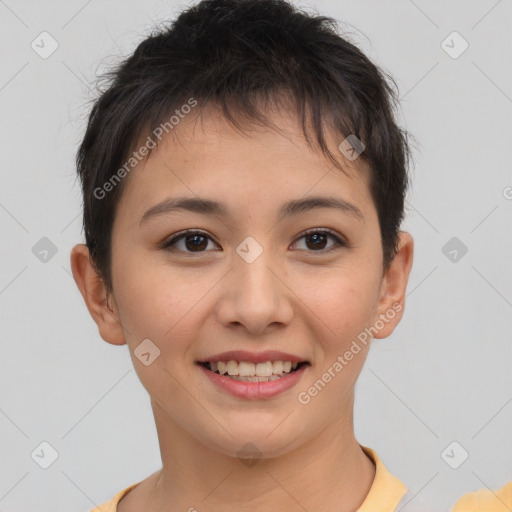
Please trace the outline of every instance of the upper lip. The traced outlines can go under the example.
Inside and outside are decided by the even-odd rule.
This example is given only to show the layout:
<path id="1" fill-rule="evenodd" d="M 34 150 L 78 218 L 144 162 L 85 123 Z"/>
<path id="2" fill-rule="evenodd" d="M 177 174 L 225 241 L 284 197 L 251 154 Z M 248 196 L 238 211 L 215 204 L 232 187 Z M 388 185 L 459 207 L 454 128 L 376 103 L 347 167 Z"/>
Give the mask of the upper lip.
<path id="1" fill-rule="evenodd" d="M 197 363 L 217 362 L 222 361 L 226 362 L 231 360 L 240 361 L 246 361 L 254 363 L 261 363 L 269 361 L 277 361 L 308 362 L 304 358 L 288 353 L 273 350 L 260 352 L 253 352 L 238 350 L 236 351 L 230 351 L 221 353 L 200 359 Z"/>

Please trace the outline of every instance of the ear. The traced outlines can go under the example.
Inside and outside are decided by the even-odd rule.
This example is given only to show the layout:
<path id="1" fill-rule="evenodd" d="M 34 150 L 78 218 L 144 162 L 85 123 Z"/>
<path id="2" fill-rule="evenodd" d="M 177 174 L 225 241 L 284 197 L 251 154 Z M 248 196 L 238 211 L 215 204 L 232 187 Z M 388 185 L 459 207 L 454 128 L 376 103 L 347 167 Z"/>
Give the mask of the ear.
<path id="1" fill-rule="evenodd" d="M 124 332 L 119 317 L 115 300 L 110 300 L 114 305 L 113 310 L 109 305 L 107 301 L 107 296 L 106 287 L 103 280 L 98 274 L 91 260 L 88 247 L 84 244 L 78 244 L 73 247 L 70 259 L 73 276 L 85 302 L 90 314 L 98 326 L 99 332 L 103 340 L 115 345 L 121 345 L 126 343 Z"/>
<path id="2" fill-rule="evenodd" d="M 405 305 L 405 301 L 406 289 L 410 272 L 412 267 L 414 243 L 412 236 L 408 232 L 401 231 L 399 234 L 399 240 L 396 254 L 383 277 L 376 317 L 375 316 L 374 326 L 384 326 L 376 330 L 375 338 L 385 338 L 391 334 L 402 318 Z"/>

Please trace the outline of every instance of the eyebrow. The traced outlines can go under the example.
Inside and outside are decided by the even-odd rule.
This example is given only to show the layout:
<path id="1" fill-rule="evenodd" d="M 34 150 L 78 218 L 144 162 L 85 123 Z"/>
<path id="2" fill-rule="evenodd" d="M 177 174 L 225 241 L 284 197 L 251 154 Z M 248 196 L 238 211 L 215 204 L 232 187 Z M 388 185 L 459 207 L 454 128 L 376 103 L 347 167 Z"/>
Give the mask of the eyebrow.
<path id="1" fill-rule="evenodd" d="M 151 218 L 172 213 L 178 211 L 187 211 L 200 214 L 218 216 L 226 218 L 230 216 L 229 208 L 224 204 L 213 200 L 202 198 L 191 198 L 184 197 L 180 198 L 168 198 L 153 206 L 146 211 L 140 218 L 139 226 L 146 222 Z M 282 205 L 278 214 L 279 221 L 284 218 L 304 213 L 311 210 L 319 208 L 329 208 L 344 212 L 356 218 L 364 223 L 364 216 L 359 208 L 343 199 L 330 196 L 315 196 L 302 199 L 292 200 Z"/>

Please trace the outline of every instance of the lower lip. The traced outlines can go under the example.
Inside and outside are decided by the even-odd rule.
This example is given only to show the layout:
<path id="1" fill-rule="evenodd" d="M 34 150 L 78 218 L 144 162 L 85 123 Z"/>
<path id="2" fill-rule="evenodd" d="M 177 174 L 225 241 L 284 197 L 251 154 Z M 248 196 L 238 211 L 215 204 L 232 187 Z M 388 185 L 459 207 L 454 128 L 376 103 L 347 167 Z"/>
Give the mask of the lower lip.
<path id="1" fill-rule="evenodd" d="M 309 365 L 305 365 L 293 372 L 276 380 L 265 382 L 247 382 L 235 380 L 225 376 L 216 373 L 199 364 L 200 369 L 211 382 L 223 390 L 237 397 L 247 399 L 265 399 L 274 397 L 290 389 L 298 382 Z"/>

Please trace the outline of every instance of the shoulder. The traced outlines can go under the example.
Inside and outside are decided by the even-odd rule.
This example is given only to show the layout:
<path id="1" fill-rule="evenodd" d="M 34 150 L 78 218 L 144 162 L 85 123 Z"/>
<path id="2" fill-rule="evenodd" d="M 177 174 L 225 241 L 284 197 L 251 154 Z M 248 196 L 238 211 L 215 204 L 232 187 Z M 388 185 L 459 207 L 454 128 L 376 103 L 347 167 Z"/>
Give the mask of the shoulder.
<path id="1" fill-rule="evenodd" d="M 384 464 L 373 449 L 363 446 L 361 446 L 366 455 L 374 462 L 376 470 L 374 481 L 366 498 L 357 512 L 373 512 L 377 510 L 384 512 L 394 512 L 399 504 L 403 502 L 403 499 L 407 493 L 408 489 L 402 481 L 388 471 Z"/>
<path id="2" fill-rule="evenodd" d="M 468 493 L 460 498 L 455 504 L 450 512 L 505 512 L 511 510 L 512 506 L 512 481 L 504 485 L 501 489 L 497 490 L 482 489 L 475 492 Z"/>
<path id="3" fill-rule="evenodd" d="M 135 483 L 126 488 L 119 492 L 110 500 L 100 505 L 96 508 L 93 509 L 89 512 L 117 512 L 118 504 L 125 495 L 135 487 L 139 483 Z"/>

